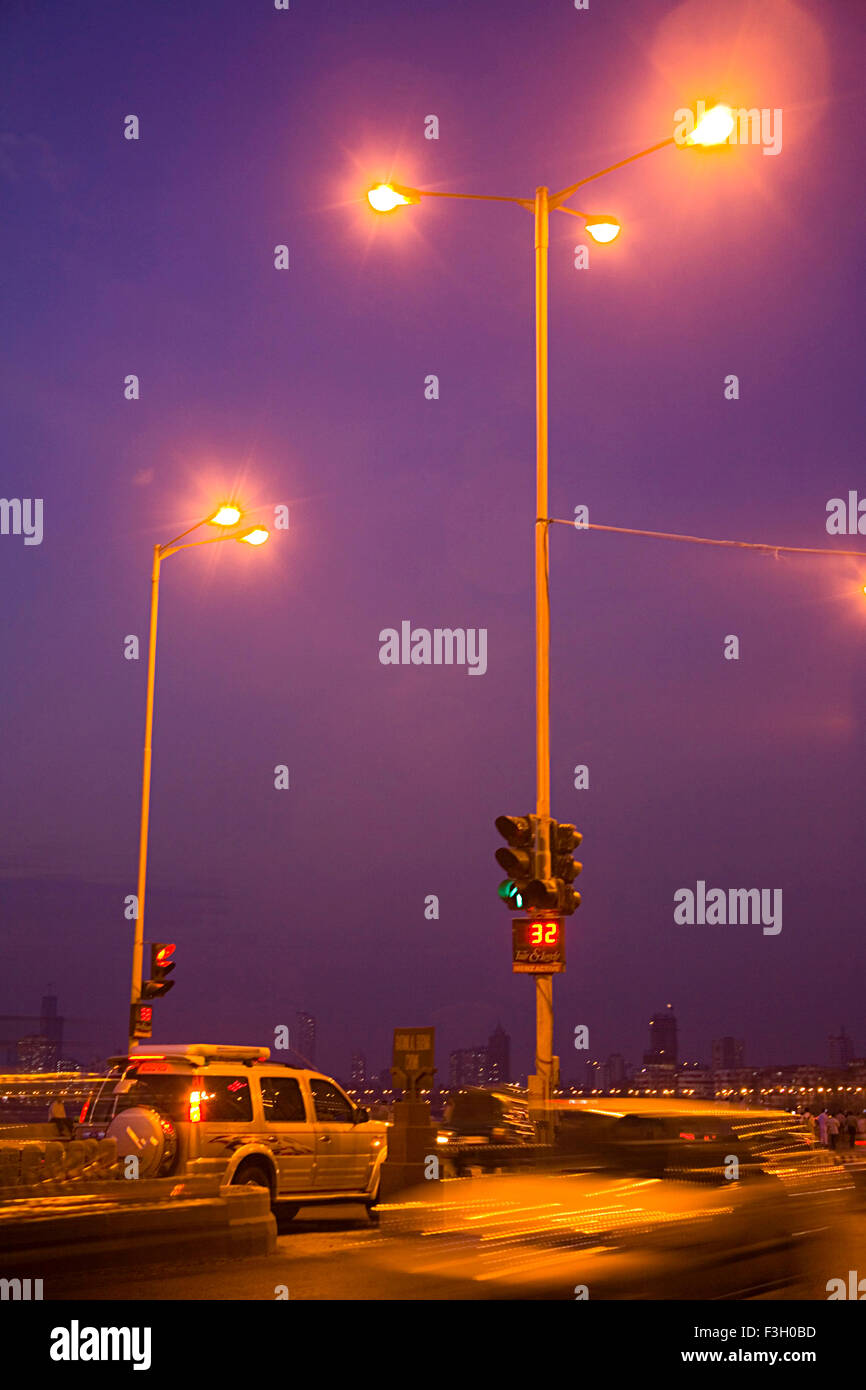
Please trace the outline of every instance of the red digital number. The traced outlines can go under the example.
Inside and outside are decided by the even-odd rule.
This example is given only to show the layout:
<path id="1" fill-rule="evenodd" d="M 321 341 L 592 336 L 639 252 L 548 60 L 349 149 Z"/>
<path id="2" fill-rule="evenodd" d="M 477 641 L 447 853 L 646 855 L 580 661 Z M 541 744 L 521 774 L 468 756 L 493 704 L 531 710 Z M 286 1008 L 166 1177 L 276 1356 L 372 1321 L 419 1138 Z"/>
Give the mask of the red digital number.
<path id="1" fill-rule="evenodd" d="M 559 924 L 555 922 L 535 922 L 529 924 L 529 944 L 534 945 L 556 945 L 558 941 Z"/>

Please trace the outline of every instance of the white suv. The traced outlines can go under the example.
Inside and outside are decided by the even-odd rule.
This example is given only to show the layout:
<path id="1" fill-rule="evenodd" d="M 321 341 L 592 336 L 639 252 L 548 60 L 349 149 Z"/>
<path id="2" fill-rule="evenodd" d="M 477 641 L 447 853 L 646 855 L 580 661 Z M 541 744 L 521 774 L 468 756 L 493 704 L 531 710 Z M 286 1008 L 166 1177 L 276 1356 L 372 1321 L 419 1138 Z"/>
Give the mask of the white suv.
<path id="1" fill-rule="evenodd" d="M 81 1138 L 109 1136 L 117 1140 L 119 1156 L 136 1155 L 139 1177 L 218 1175 L 224 1184 L 256 1184 L 268 1187 L 283 1216 L 308 1203 L 361 1202 L 371 1211 L 377 1201 L 381 1171 L 386 1151 L 387 1124 L 370 1120 L 366 1110 L 355 1105 L 333 1080 L 314 1071 L 295 1069 L 270 1060 L 269 1048 L 200 1044 L 144 1046 L 111 1061 L 111 1070 L 100 1088 L 82 1110 L 75 1136 Z"/>

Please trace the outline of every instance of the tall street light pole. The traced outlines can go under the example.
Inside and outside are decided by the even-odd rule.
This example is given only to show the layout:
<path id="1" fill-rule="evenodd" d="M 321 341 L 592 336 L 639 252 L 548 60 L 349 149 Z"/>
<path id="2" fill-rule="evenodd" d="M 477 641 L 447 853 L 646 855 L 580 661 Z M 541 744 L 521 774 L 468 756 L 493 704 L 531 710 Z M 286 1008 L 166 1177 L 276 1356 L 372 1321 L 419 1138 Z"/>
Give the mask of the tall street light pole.
<path id="1" fill-rule="evenodd" d="M 563 205 L 580 187 L 678 142 L 673 136 L 551 194 L 545 185 L 537 188 L 533 199 L 423 190 L 394 183 L 381 184 L 367 192 L 368 201 L 376 212 L 389 213 L 401 206 L 420 203 L 422 198 L 452 198 L 517 204 L 534 214 L 535 286 L 536 469 L 535 566 L 536 766 L 536 814 L 534 852 L 535 872 L 539 878 L 551 879 L 550 809 L 550 634 L 548 464 L 548 305 L 549 220 L 551 209 L 581 218 L 589 235 L 598 243 L 609 243 L 619 234 L 620 224 L 613 216 L 585 213 Z M 553 1046 L 553 974 L 536 974 L 536 1029 L 535 1076 L 530 1078 L 530 1094 L 541 1120 L 541 1129 L 549 1133 L 550 1104 L 555 1084 Z M 725 143 L 735 124 L 728 108 L 716 106 L 702 116 L 684 143 L 697 146 Z"/>
<path id="2" fill-rule="evenodd" d="M 130 1009 L 129 1048 L 133 1049 L 136 1039 L 134 1027 L 135 1008 L 142 996 L 144 926 L 150 799 L 155 680 L 160 573 L 162 561 L 178 551 L 233 539 L 253 545 L 261 545 L 268 537 L 267 528 L 252 526 L 239 531 L 230 529 L 224 534 L 207 539 L 178 544 L 194 531 L 207 524 L 228 528 L 236 527 L 241 519 L 241 511 L 232 504 L 223 504 L 215 512 L 169 542 L 154 547 L 151 581 L 151 593 L 144 745 L 143 756 L 137 888 L 137 908 L 134 933 Z"/>
<path id="3" fill-rule="evenodd" d="M 546 186 L 536 189 L 534 209 L 535 279 L 536 409 L 535 617 L 536 713 L 536 870 L 538 877 L 548 880 L 551 876 L 549 832 L 550 820 L 550 623 L 548 489 L 548 324 L 549 194 Z M 547 1102 L 551 1100 L 554 1087 L 553 1036 L 553 974 L 539 974 L 535 976 L 536 1017 L 535 1086 L 542 1117 L 542 1128 L 547 1128 Z"/>

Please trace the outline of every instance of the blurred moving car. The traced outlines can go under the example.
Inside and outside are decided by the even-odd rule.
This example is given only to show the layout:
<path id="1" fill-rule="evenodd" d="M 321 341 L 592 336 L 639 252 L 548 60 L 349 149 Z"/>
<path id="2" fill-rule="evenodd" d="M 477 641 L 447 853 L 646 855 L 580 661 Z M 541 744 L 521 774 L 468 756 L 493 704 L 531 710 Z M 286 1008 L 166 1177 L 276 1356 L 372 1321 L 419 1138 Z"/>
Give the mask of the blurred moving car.
<path id="1" fill-rule="evenodd" d="M 385 1158 L 387 1126 L 353 1103 L 332 1079 L 308 1069 L 292 1068 L 270 1060 L 269 1048 L 195 1044 L 152 1045 L 115 1060 L 99 1091 L 83 1106 L 76 1132 L 80 1138 L 109 1136 L 117 1140 L 119 1156 L 136 1155 L 139 1177 L 218 1175 L 224 1185 L 255 1184 L 269 1188 L 272 1203 L 281 1202 L 281 1216 L 292 1216 L 301 1204 L 342 1202 L 363 1203 L 370 1213 L 377 1202 L 382 1164 Z"/>
<path id="2" fill-rule="evenodd" d="M 448 1103 L 438 1134 L 440 1142 L 449 1144 L 530 1143 L 535 1140 L 535 1131 L 529 1117 L 526 1094 L 515 1088 L 470 1087 L 459 1090 Z"/>
<path id="3" fill-rule="evenodd" d="M 850 1206 L 851 1180 L 831 1155 L 817 1148 L 799 1117 L 781 1111 L 751 1110 L 708 1102 L 628 1101 L 573 1102 L 559 1123 L 561 1169 L 449 1182 L 408 1193 L 382 1209 L 380 1258 L 391 1267 L 439 1276 L 456 1297 L 675 1299 L 756 1297 L 794 1287 L 825 1247 L 832 1249 L 834 1227 Z"/>

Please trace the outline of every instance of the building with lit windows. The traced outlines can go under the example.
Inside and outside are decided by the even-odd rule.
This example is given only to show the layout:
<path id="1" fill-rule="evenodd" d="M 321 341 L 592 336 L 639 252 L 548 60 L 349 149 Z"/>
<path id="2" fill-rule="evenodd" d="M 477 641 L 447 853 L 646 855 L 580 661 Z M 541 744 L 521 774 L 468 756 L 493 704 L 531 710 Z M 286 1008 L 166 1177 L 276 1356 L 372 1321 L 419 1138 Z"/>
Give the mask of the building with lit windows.
<path id="1" fill-rule="evenodd" d="M 315 1067 L 316 1037 L 316 1019 L 310 1014 L 299 1011 L 296 1015 L 296 1025 L 293 1043 L 293 1048 L 307 1063 L 311 1067 Z"/>

